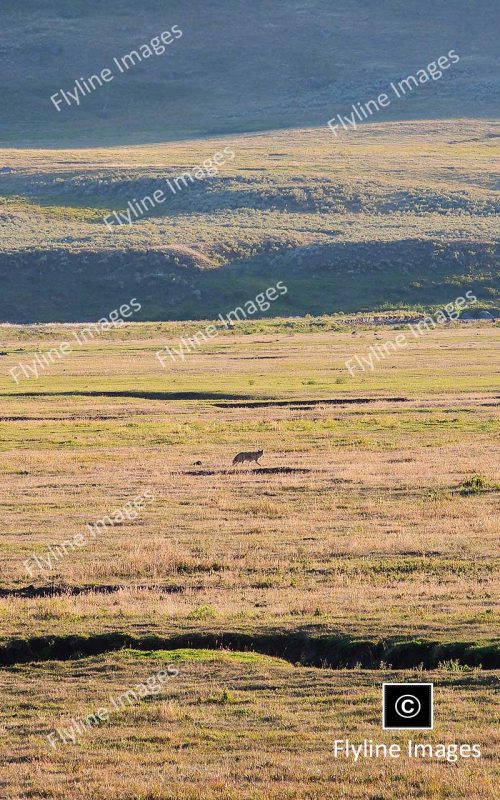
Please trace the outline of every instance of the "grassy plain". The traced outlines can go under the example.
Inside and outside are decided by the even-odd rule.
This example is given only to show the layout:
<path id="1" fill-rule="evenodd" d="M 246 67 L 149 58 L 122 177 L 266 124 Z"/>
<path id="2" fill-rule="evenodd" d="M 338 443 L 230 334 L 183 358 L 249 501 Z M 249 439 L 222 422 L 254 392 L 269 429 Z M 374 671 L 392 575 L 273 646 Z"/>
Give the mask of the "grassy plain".
<path id="1" fill-rule="evenodd" d="M 299 321 L 260 321 L 261 333 L 244 333 L 251 324 L 242 324 L 162 370 L 154 352 L 194 327 L 179 324 L 135 325 L 101 335 L 34 379 L 13 383 L 7 369 L 72 336 L 72 329 L 63 327 L 3 328 L 2 435 L 2 574 L 4 587 L 115 585 L 120 591 L 62 596 L 1 599 L 3 636 L 123 630 L 157 633 L 188 628 L 241 629 L 296 627 L 305 623 L 367 633 L 429 634 L 440 639 L 485 639 L 491 633 L 496 542 L 494 507 L 498 499 L 495 436 L 498 430 L 495 357 L 498 329 L 489 324 L 452 326 L 428 334 L 370 371 L 349 376 L 343 361 L 393 337 L 398 331 L 340 319 L 321 322 L 338 330 L 314 330 L 321 320 Z M 93 545 L 81 547 L 55 562 L 51 571 L 36 568 L 30 576 L 22 562 L 77 534 L 149 487 L 156 498 L 133 520 L 107 528 Z M 262 468 L 230 465 L 235 452 L 264 448 Z M 475 473 L 485 476 L 486 486 L 478 493 L 461 493 L 460 487 Z"/>
<path id="2" fill-rule="evenodd" d="M 323 797 L 398 800 L 402 797 L 492 800 L 495 795 L 493 700 L 496 671 L 466 670 L 455 661 L 427 672 L 390 669 L 388 663 L 338 670 L 310 668 L 298 659 L 212 650 L 122 651 L 68 661 L 43 661 L 45 644 L 58 636 L 120 634 L 165 638 L 185 634 L 247 635 L 258 652 L 260 637 L 335 635 L 376 642 L 384 639 L 494 645 L 498 542 L 495 512 L 498 501 L 497 327 L 489 323 L 458 323 L 428 333 L 370 370 L 350 377 L 343 362 L 399 334 L 404 325 L 368 324 L 365 317 L 332 317 L 244 322 L 162 370 L 154 352 L 197 330 L 197 323 L 132 324 L 101 334 L 34 378 L 14 384 L 7 370 L 71 338 L 79 326 L 2 326 L 1 436 L 0 645 L 7 649 L 29 641 L 35 661 L 3 668 L 1 677 L 3 770 L 0 793 L 7 798 L 142 800 L 318 800 Z M 453 763 L 408 760 L 348 762 L 332 758 L 334 738 L 407 743 L 405 733 L 386 735 L 380 728 L 381 681 L 423 677 L 436 683 L 436 728 L 412 739 L 435 743 L 478 742 L 484 758 Z M 87 715 L 157 671 L 166 659 L 175 663 L 181 673 L 168 681 L 164 692 L 112 715 L 108 722 L 53 750 L 45 738 L 50 731 Z M 22 562 L 73 536 L 149 488 L 156 498 L 133 520 L 107 528 L 98 538 L 56 562 L 53 569 L 28 573 Z M 230 465 L 235 452 L 264 448 L 262 467 Z M 475 473 L 485 478 L 472 492 L 465 485 Z"/>

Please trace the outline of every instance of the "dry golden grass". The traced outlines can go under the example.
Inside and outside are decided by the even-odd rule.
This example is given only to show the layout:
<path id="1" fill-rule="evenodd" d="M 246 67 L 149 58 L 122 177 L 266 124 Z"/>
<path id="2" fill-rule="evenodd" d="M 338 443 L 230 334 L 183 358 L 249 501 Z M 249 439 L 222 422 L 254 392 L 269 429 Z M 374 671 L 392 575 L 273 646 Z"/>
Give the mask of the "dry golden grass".
<path id="1" fill-rule="evenodd" d="M 316 800 L 346 798 L 397 800 L 404 798 L 494 800 L 497 772 L 494 758 L 498 740 L 493 708 L 494 677 L 477 673 L 450 673 L 439 669 L 424 676 L 435 683 L 435 726 L 433 731 L 381 731 L 381 685 L 384 680 L 423 680 L 422 672 L 309 669 L 253 654 L 195 651 L 176 651 L 150 654 L 133 653 L 85 659 L 69 663 L 50 662 L 9 669 L 2 676 L 3 768 L 0 790 L 7 800 L 48 797 L 52 800 L 222 800 Z M 333 740 L 347 738 L 356 744 L 366 740 L 400 744 L 403 752 L 399 760 L 363 760 L 357 763 L 332 757 Z M 407 758 L 408 738 L 415 742 L 480 745 L 482 758 L 456 762 Z M 156 672 L 168 661 L 174 663 L 180 674 L 168 680 L 162 693 L 114 712 L 110 701 Z M 58 742 L 55 751 L 45 737 L 56 728 L 68 729 L 73 722 L 104 708 L 111 709 L 110 720 L 81 734 L 75 744 Z"/>
<path id="2" fill-rule="evenodd" d="M 282 335 L 270 322 L 267 335 L 227 334 L 162 372 L 153 353 L 184 331 L 183 325 L 140 325 L 100 337 L 33 381 L 3 383 L 0 413 L 4 419 L 1 500 L 3 508 L 2 567 L 3 587 L 115 585 L 121 591 L 26 599 L 8 597 L 0 600 L 2 636 L 120 630 L 163 632 L 199 626 L 218 628 L 294 627 L 306 622 L 374 634 L 426 633 L 439 638 L 490 638 L 495 597 L 497 543 L 495 433 L 498 428 L 493 371 L 496 330 L 488 326 L 465 326 L 436 331 L 381 364 L 377 370 L 348 378 L 342 361 L 395 334 L 388 328 L 309 334 Z M 95 542 L 69 553 L 49 570 L 29 575 L 22 561 L 79 533 L 149 487 L 156 498 L 135 519 L 105 530 Z M 376 398 L 370 404 L 243 407 L 222 408 L 213 400 L 149 399 L 148 393 L 189 391 L 266 399 Z M 3 359 L 6 368 L 66 338 L 69 330 L 54 326 L 29 329 L 5 328 L 9 356 Z M 304 470 L 266 474 L 246 465 L 232 469 L 231 460 L 236 451 L 264 447 L 263 467 Z M 492 489 L 464 497 L 459 486 L 476 472 L 485 476 Z M 179 589 L 174 595 L 161 590 L 164 586 Z M 124 396 L 105 397 L 112 390 Z"/>
<path id="3" fill-rule="evenodd" d="M 33 637 L 124 632 L 133 635 L 240 631 L 251 635 L 303 631 L 347 634 L 376 641 L 386 637 L 481 643 L 495 639 L 498 480 L 495 437 L 498 427 L 495 352 L 499 332 L 490 325 L 461 325 L 435 331 L 370 372 L 348 377 L 343 361 L 396 334 L 392 327 L 369 327 L 360 319 L 336 319 L 330 331 L 313 332 L 313 324 L 278 320 L 240 326 L 162 372 L 154 351 L 193 330 L 193 324 L 138 324 L 99 337 L 32 381 L 1 383 L 1 571 L 3 596 L 0 600 L 0 644 Z M 254 654 L 223 654 L 198 650 L 148 654 L 123 652 L 65 662 L 41 662 L 4 668 L 1 678 L 3 766 L 0 795 L 10 800 L 241 800 L 319 800 L 323 798 L 493 800 L 495 783 L 492 693 L 496 673 L 445 668 L 432 672 L 312 669 Z M 483 759 L 452 764 L 433 761 L 362 762 L 358 767 L 332 757 L 335 738 L 406 743 L 409 736 L 380 730 L 381 681 L 424 677 L 436 683 L 436 730 L 410 736 L 419 741 L 481 744 Z M 51 749 L 45 736 L 53 729 L 92 712 L 154 672 L 173 657 L 181 671 L 160 697 L 146 700 L 82 736 L 76 744 Z M 135 519 L 116 525 L 56 563 L 53 570 L 28 575 L 22 561 L 80 532 L 149 487 L 155 498 Z M 72 331 L 62 326 L 3 328 L 4 371 L 69 337 Z M 264 448 L 263 472 L 250 465 L 230 466 L 236 451 Z M 483 474 L 487 484 L 475 494 L 462 494 L 459 487 L 474 474 Z M 29 583 L 39 589 L 68 587 L 59 595 L 19 597 Z M 324 401 L 334 398 L 351 403 L 293 405 L 294 400 Z M 198 392 L 197 399 L 177 399 L 182 392 Z M 257 408 L 243 403 L 255 399 L 269 403 Z"/>

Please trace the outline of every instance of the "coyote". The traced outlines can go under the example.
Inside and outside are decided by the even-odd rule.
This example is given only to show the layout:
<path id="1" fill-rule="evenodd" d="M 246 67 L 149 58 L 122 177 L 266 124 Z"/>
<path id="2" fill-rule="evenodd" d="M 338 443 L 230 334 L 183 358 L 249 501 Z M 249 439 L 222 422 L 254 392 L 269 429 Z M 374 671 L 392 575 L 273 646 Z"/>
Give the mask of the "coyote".
<path id="1" fill-rule="evenodd" d="M 233 465 L 238 463 L 242 463 L 246 461 L 256 461 L 256 463 L 260 465 L 259 458 L 262 457 L 264 450 L 252 452 L 241 452 L 236 455 L 233 460 Z"/>

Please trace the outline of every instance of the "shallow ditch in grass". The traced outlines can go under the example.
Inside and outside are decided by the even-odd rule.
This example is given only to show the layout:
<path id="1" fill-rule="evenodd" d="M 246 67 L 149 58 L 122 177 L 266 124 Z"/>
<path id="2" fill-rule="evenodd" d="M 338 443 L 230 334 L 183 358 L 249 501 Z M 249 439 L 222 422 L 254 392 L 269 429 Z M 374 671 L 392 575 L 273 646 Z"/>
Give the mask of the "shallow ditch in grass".
<path id="1" fill-rule="evenodd" d="M 262 475 L 273 474 L 308 474 L 313 470 L 306 468 L 297 468 L 285 466 L 281 467 L 277 466 L 275 467 L 262 467 L 253 469 L 242 467 L 244 468 L 239 470 L 237 468 L 217 470 L 201 469 L 184 471 L 177 474 L 196 476 L 224 475 L 241 474 L 249 474 L 249 473 Z"/>
<path id="2" fill-rule="evenodd" d="M 258 653 L 283 659 L 294 664 L 322 668 L 353 668 L 378 669 L 382 663 L 395 669 L 421 667 L 425 669 L 435 669 L 441 662 L 452 661 L 458 665 L 488 669 L 500 669 L 500 642 L 481 644 L 470 642 L 439 642 L 422 639 L 402 639 L 370 640 L 335 634 L 316 634 L 300 631 L 254 633 L 234 632 L 215 633 L 203 631 L 196 631 L 163 637 L 155 635 L 138 637 L 118 632 L 86 636 L 80 635 L 50 636 L 11 639 L 0 646 L 0 666 L 6 666 L 26 662 L 50 660 L 66 660 L 101 654 L 128 648 L 148 651 L 189 649 L 222 650 Z"/>
<path id="3" fill-rule="evenodd" d="M 357 397 L 345 397 L 332 399 L 286 400 L 246 400 L 238 402 L 214 402 L 213 405 L 222 408 L 256 408 L 279 407 L 289 407 L 293 408 L 302 407 L 306 408 L 314 406 L 327 405 L 366 404 L 381 402 L 408 402 L 408 398 L 404 397 L 377 397 L 373 398 Z"/>
<path id="4" fill-rule="evenodd" d="M 74 586 L 50 584 L 49 585 L 37 586 L 31 585 L 18 588 L 0 588 L 0 598 L 24 598 L 31 599 L 66 595 L 73 596 L 84 594 L 111 594 L 122 590 L 133 591 L 154 591 L 165 594 L 183 593 L 187 590 L 203 590 L 204 586 L 167 585 L 103 584 Z"/>
<path id="5" fill-rule="evenodd" d="M 249 395 L 235 394 L 228 394 L 216 392 L 202 392 L 192 391 L 178 392 L 135 390 L 106 390 L 78 390 L 33 392 L 35 391 L 0 393 L 0 397 L 71 397 L 75 396 L 88 397 L 133 398 L 152 400 L 177 401 L 187 400 L 191 401 L 238 400 L 246 400 Z"/>

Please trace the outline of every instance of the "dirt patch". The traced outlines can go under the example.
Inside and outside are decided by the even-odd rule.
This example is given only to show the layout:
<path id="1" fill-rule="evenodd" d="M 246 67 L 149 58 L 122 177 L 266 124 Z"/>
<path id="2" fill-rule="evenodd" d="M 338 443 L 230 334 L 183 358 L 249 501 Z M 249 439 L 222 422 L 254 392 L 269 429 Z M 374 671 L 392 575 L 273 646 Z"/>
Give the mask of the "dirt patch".
<path id="1" fill-rule="evenodd" d="M 265 467 L 257 468 L 251 471 L 258 474 L 306 474 L 312 472 L 312 470 L 305 468 L 300 468 L 288 467 L 284 466 L 282 467 Z"/>
<path id="2" fill-rule="evenodd" d="M 284 466 L 282 467 L 262 467 L 253 469 L 249 468 L 244 468 L 239 469 L 235 467 L 232 469 L 212 470 L 206 469 L 192 470 L 181 472 L 175 474 L 181 474 L 193 476 L 229 475 L 234 475 L 236 470 L 238 474 L 303 474 L 310 473 L 312 470 L 305 468 L 297 468 Z"/>
<path id="3" fill-rule="evenodd" d="M 229 474 L 230 471 L 226 469 L 224 470 L 218 470 L 200 469 L 198 470 L 190 470 L 176 473 L 174 474 L 179 474 L 193 476 L 203 476 L 222 475 Z"/>

